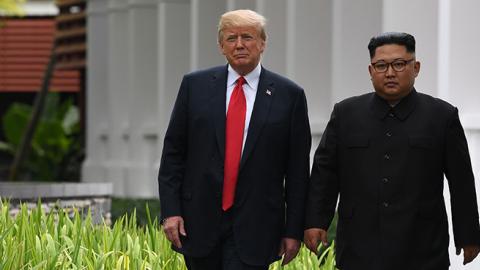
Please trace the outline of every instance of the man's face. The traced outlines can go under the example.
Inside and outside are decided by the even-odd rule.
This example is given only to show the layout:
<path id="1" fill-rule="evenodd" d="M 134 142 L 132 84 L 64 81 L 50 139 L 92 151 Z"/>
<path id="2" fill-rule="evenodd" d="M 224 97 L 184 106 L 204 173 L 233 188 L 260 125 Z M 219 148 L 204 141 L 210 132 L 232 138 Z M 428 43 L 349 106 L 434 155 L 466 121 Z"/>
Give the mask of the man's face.
<path id="1" fill-rule="evenodd" d="M 230 27 L 223 30 L 223 35 L 219 43 L 220 50 L 234 70 L 238 72 L 241 75 L 245 75 L 252 71 L 258 64 L 265 47 L 265 41 L 260 36 L 256 28 L 252 26 L 247 27 Z"/>
<path id="2" fill-rule="evenodd" d="M 376 48 L 374 57 L 371 60 L 371 64 L 369 66 L 369 71 L 374 89 L 379 96 L 390 102 L 396 102 L 408 94 L 412 89 L 416 78 L 420 69 L 420 63 L 415 60 L 415 55 L 412 53 L 408 53 L 405 46 L 394 44 L 388 44 Z M 386 64 L 386 71 L 384 70 Z"/>

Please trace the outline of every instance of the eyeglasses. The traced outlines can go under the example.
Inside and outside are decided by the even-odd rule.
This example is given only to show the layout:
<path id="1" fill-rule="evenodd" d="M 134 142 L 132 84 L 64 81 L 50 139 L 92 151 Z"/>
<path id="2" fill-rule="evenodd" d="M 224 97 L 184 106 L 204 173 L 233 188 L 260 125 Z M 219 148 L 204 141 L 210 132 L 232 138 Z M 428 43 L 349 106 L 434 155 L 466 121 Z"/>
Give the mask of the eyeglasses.
<path id="1" fill-rule="evenodd" d="M 371 64 L 376 72 L 381 73 L 387 72 L 389 66 L 391 66 L 394 71 L 399 72 L 405 70 L 407 64 L 415 60 L 413 57 L 412 59 L 408 60 L 397 59 L 392 62 L 379 61 Z"/>

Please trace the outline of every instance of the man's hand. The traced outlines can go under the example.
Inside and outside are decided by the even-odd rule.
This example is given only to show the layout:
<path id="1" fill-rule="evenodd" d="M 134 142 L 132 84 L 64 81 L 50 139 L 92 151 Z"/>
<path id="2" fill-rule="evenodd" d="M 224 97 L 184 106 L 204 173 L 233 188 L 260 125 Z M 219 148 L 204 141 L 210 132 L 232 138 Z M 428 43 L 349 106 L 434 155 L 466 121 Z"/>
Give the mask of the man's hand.
<path id="1" fill-rule="evenodd" d="M 182 217 L 180 216 L 172 216 L 167 218 L 166 218 L 163 223 L 163 229 L 165 233 L 167 238 L 172 244 L 178 248 L 181 248 L 182 246 L 179 235 L 179 232 L 182 236 L 186 236 L 186 233 L 184 227 L 184 221 Z"/>
<path id="2" fill-rule="evenodd" d="M 317 254 L 319 244 L 321 241 L 324 246 L 328 246 L 327 235 L 327 231 L 319 228 L 311 228 L 304 231 L 304 242 L 307 248 L 314 253 Z"/>
<path id="3" fill-rule="evenodd" d="M 476 258 L 480 251 L 480 246 L 476 245 L 468 245 L 470 246 L 465 246 L 461 248 L 456 247 L 456 255 L 460 255 L 461 251 L 461 249 L 463 249 L 464 257 L 463 265 L 465 265 L 471 262 Z"/>
<path id="4" fill-rule="evenodd" d="M 290 238 L 282 238 L 281 244 L 280 247 L 279 256 L 283 256 L 282 265 L 283 266 L 289 263 L 298 254 L 300 247 L 300 241 L 296 239 Z"/>

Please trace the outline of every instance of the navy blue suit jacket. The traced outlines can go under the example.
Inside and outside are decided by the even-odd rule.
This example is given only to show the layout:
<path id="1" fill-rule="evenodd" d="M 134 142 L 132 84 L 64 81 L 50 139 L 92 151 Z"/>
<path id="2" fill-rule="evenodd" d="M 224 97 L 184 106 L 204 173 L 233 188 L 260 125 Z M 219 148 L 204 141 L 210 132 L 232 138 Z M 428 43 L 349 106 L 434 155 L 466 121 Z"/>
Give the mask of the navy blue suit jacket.
<path id="1" fill-rule="evenodd" d="M 254 265 L 265 265 L 278 258 L 279 245 L 282 237 L 302 239 L 304 222 L 304 207 L 309 171 L 309 157 L 311 138 L 305 95 L 303 89 L 288 79 L 262 68 L 257 92 L 247 136 L 242 156 L 234 204 L 231 210 L 233 214 L 233 231 L 236 247 L 240 257 L 244 262 Z M 226 94 L 227 66 L 221 66 L 187 74 L 183 79 L 165 137 L 158 179 L 162 218 L 179 215 L 184 218 L 187 237 L 181 239 L 183 247 L 178 251 L 191 256 L 206 256 L 218 242 L 220 231 L 225 142 Z"/>

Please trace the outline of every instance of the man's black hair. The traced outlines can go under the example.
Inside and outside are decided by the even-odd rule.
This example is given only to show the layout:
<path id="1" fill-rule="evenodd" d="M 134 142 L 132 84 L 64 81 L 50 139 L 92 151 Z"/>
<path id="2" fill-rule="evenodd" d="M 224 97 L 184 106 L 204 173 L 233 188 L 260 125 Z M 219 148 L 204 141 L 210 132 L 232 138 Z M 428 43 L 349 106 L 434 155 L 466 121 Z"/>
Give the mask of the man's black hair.
<path id="1" fill-rule="evenodd" d="M 370 59 L 374 58 L 376 48 L 384 45 L 393 44 L 400 45 L 406 47 L 407 52 L 411 53 L 415 53 L 415 38 L 411 35 L 407 33 L 397 32 L 386 32 L 371 38 L 369 43 L 368 48 L 370 55 Z"/>

